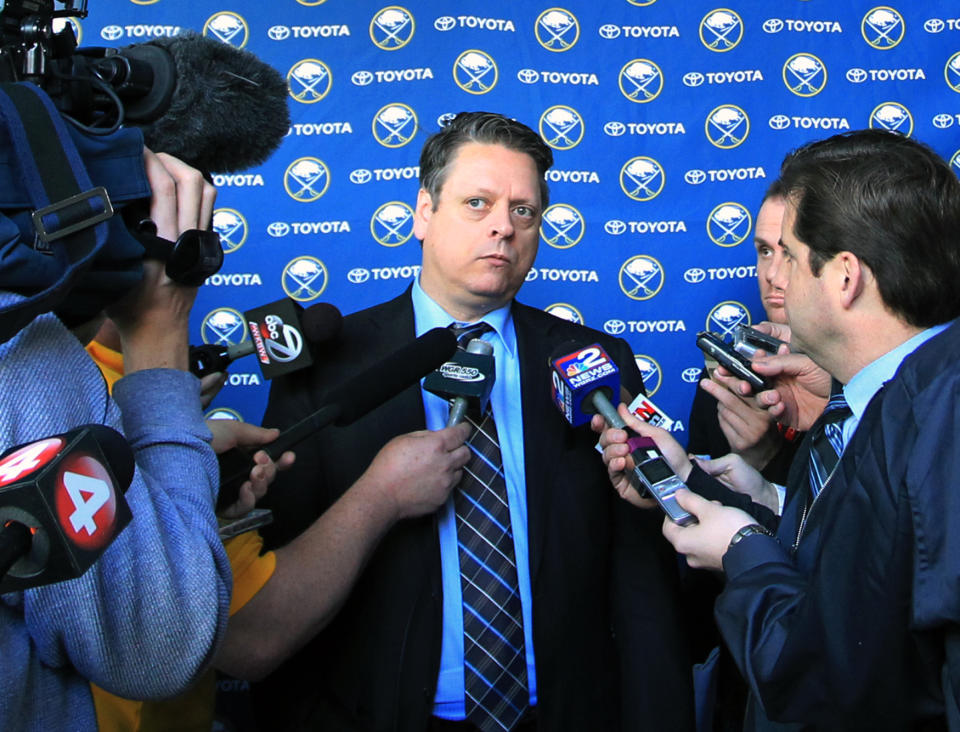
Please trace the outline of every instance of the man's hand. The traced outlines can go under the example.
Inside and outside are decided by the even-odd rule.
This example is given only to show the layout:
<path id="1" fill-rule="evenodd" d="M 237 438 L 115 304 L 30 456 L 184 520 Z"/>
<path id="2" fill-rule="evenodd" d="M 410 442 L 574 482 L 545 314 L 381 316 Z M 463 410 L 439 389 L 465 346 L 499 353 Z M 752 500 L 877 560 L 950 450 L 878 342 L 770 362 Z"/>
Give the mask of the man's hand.
<path id="1" fill-rule="evenodd" d="M 757 522 L 750 515 L 738 509 L 724 506 L 707 500 L 686 489 L 680 489 L 675 493 L 678 504 L 688 512 L 696 516 L 698 523 L 683 527 L 665 517 L 662 530 L 663 534 L 679 553 L 685 555 L 690 568 L 722 570 L 722 560 L 732 538 L 741 527 Z"/>
<path id="2" fill-rule="evenodd" d="M 372 491 L 393 504 L 395 519 L 401 519 L 432 513 L 444 504 L 451 491 L 460 481 L 463 467 L 469 460 L 470 450 L 465 444 L 472 427 L 466 422 L 438 431 L 418 431 L 396 437 L 383 447 L 354 486 Z"/>
<path id="3" fill-rule="evenodd" d="M 768 411 L 758 406 L 753 399 L 740 395 L 737 390 L 741 381 L 715 372 L 711 378 L 700 380 L 700 387 L 717 400 L 717 411 L 719 425 L 730 446 L 731 451 L 743 457 L 749 465 L 761 470 L 775 456 L 783 441 L 776 428 L 775 421 Z"/>
<path id="4" fill-rule="evenodd" d="M 809 430 L 825 407 L 830 395 L 831 376 L 804 354 L 782 353 L 774 356 L 758 358 L 753 363 L 754 369 L 759 373 L 774 380 L 774 389 L 762 392 L 756 396 L 758 404 L 767 409 L 772 416 L 784 425 L 803 431 Z"/>
<path id="5" fill-rule="evenodd" d="M 756 503 L 763 505 L 779 516 L 779 498 L 776 488 L 769 482 L 764 479 L 760 473 L 746 462 L 741 456 L 734 454 L 729 454 L 712 460 L 705 460 L 694 458 L 697 464 L 703 471 L 712 476 L 732 490 L 748 495 Z"/>
<path id="6" fill-rule="evenodd" d="M 603 461 L 607 468 L 611 483 L 621 497 L 632 504 L 642 508 L 651 508 L 659 505 L 653 498 L 641 498 L 629 481 L 628 473 L 634 466 L 627 443 L 628 437 L 626 431 L 607 427 L 606 423 L 600 415 L 595 415 L 591 422 L 591 428 L 600 434 L 600 444 L 603 449 Z M 617 409 L 626 424 L 639 434 L 653 439 L 669 465 L 681 480 L 685 480 L 692 469 L 692 464 L 683 447 L 666 431 L 642 421 L 633 416 L 625 404 L 621 403 Z"/>
<path id="7" fill-rule="evenodd" d="M 126 374 L 149 368 L 172 368 L 186 370 L 188 366 L 188 331 L 189 316 L 197 289 L 176 284 L 166 276 L 164 263 L 145 259 L 142 282 L 107 311 L 120 332 Z M 144 150 L 145 167 L 153 195 L 151 200 L 150 215 L 157 227 L 158 236 L 174 242 L 184 230 L 209 227 L 216 193 L 215 189 L 205 181 L 199 172 L 173 157 Z"/>
<path id="8" fill-rule="evenodd" d="M 252 455 L 255 465 L 251 470 L 250 478 L 240 486 L 238 500 L 219 514 L 226 518 L 237 518 L 249 512 L 263 496 L 275 478 L 277 471 L 288 469 L 294 462 L 296 456 L 290 451 L 284 452 L 277 461 L 272 460 L 265 451 L 261 450 Z M 216 454 L 220 454 L 234 447 L 251 448 L 268 444 L 276 439 L 280 432 L 277 428 L 267 429 L 251 424 L 234 420 L 214 420 L 205 421 L 213 436 L 211 446 Z"/>

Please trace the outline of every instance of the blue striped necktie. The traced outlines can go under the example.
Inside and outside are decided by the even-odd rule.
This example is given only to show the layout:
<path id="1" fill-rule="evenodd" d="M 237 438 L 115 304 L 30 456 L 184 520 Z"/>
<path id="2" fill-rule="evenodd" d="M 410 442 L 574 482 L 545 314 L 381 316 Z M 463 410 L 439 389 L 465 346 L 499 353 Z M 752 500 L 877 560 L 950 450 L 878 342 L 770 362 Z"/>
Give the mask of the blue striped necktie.
<path id="1" fill-rule="evenodd" d="M 843 449 L 842 424 L 852 413 L 845 399 L 840 384 L 835 382 L 830 398 L 811 439 L 811 447 L 809 463 L 810 499 L 814 500 L 819 494 L 835 468 Z"/>
<path id="2" fill-rule="evenodd" d="M 483 732 L 510 731 L 525 714 L 529 702 L 523 625 L 509 509 L 500 448 L 492 411 L 488 408 L 484 415 L 468 413 L 467 418 L 474 429 L 467 443 L 472 455 L 464 470 L 464 475 L 454 495 L 463 605 L 465 706 L 467 719 Z M 490 325 L 480 323 L 464 328 L 452 327 L 463 349 L 471 339 L 491 330 Z"/>

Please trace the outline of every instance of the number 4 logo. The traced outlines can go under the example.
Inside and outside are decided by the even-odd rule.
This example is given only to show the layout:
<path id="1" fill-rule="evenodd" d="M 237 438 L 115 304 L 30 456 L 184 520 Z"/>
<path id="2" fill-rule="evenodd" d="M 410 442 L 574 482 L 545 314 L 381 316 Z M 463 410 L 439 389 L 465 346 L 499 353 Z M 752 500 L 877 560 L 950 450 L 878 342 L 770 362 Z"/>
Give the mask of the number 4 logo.
<path id="1" fill-rule="evenodd" d="M 110 486 L 103 480 L 72 472 L 65 472 L 63 478 L 64 487 L 75 509 L 69 518 L 74 531 L 78 533 L 83 529 L 88 535 L 92 536 L 98 527 L 94 517 L 98 510 L 108 502 L 111 496 Z"/>
<path id="2" fill-rule="evenodd" d="M 16 482 L 24 478 L 49 462 L 60 450 L 64 443 L 60 438 L 50 438 L 29 444 L 15 451 L 0 461 L 0 488 Z"/>

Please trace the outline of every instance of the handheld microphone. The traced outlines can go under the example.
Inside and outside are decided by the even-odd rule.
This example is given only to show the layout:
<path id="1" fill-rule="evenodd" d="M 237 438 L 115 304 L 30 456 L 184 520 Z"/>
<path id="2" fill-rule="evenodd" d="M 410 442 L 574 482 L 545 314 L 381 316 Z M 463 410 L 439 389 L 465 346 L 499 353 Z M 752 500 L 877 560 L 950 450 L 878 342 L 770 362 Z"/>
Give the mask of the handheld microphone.
<path id="1" fill-rule="evenodd" d="M 244 312 L 244 318 L 250 339 L 226 346 L 210 344 L 189 347 L 190 371 L 199 378 L 215 372 L 225 371 L 232 362 L 239 358 L 255 353 L 264 378 L 269 379 L 307 367 L 313 363 L 309 348 L 305 347 L 305 341 L 315 344 L 330 341 L 338 335 L 342 324 L 342 315 L 336 307 L 327 303 L 317 303 L 304 310 L 301 306 L 287 298 Z"/>
<path id="2" fill-rule="evenodd" d="M 323 406 L 280 434 L 275 441 L 261 448 L 275 461 L 284 452 L 328 425 L 347 426 L 398 394 L 447 361 L 457 348 L 457 338 L 448 328 L 434 328 L 330 391 Z M 217 511 L 228 507 L 237 500 L 240 485 L 247 480 L 253 464 L 251 452 L 236 447 L 217 456 L 220 462 L 220 491 L 217 503 Z"/>
<path id="3" fill-rule="evenodd" d="M 424 389 L 451 402 L 451 406 L 446 426 L 451 427 L 462 421 L 468 409 L 472 407 L 481 413 L 486 410 L 495 379 L 495 370 L 492 344 L 479 338 L 473 338 L 465 350 L 457 350 L 454 354 L 452 360 L 446 362 L 425 377 L 423 384 Z"/>
<path id="4" fill-rule="evenodd" d="M 122 494 L 132 481 L 135 465 L 132 450 L 122 435 L 107 426 L 91 424 L 54 436 L 10 449 L 0 456 L 0 556 L 0 593 L 23 590 L 81 576 L 131 520 L 131 512 Z"/>

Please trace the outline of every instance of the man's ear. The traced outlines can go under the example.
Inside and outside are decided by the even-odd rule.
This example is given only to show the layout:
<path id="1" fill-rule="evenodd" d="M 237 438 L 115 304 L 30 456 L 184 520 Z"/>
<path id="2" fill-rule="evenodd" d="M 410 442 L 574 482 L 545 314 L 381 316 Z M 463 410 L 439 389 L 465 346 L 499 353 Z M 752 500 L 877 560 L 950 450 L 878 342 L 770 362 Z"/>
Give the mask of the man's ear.
<path id="1" fill-rule="evenodd" d="M 840 300 L 844 308 L 850 308 L 859 297 L 864 293 L 870 274 L 857 256 L 850 252 L 842 251 L 837 256 L 837 263 L 839 267 L 838 277 L 842 276 Z"/>
<path id="2" fill-rule="evenodd" d="M 418 193 L 417 200 L 414 212 L 414 234 L 416 238 L 422 241 L 425 236 L 427 227 L 433 212 L 433 202 L 430 194 L 425 189 L 421 188 Z"/>

